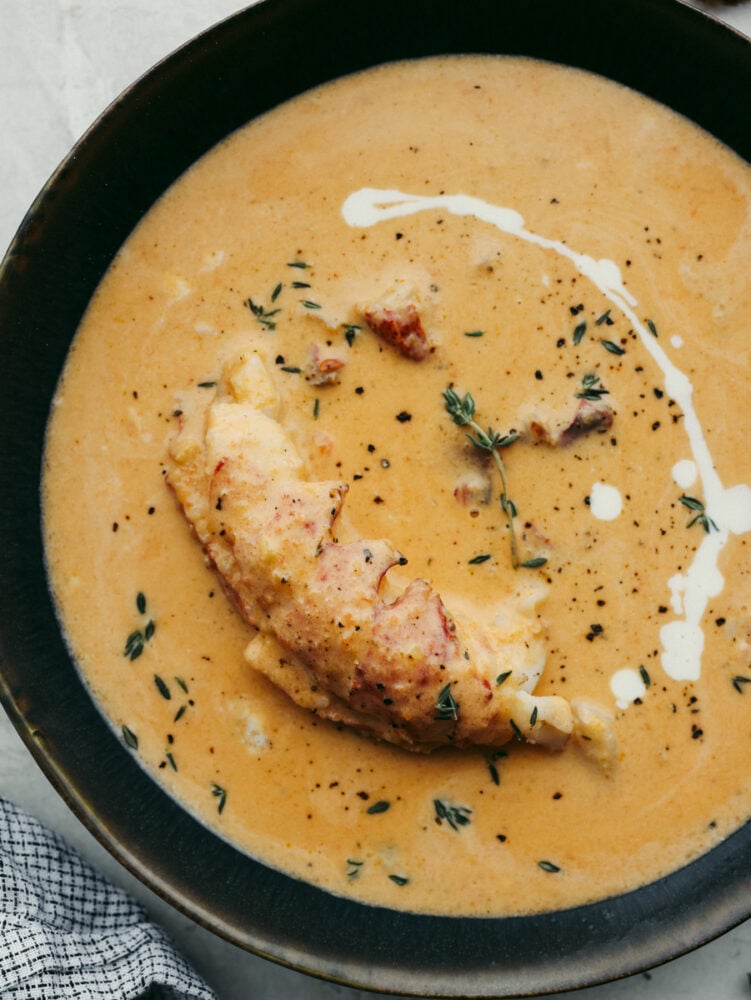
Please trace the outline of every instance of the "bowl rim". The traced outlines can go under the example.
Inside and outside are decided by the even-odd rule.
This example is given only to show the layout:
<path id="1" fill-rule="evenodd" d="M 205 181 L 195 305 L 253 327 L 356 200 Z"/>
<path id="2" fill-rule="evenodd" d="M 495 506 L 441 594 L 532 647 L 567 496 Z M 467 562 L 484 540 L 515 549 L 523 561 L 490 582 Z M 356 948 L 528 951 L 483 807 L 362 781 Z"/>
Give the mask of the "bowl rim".
<path id="1" fill-rule="evenodd" d="M 454 2 L 414 0 L 406 14 L 398 0 L 381 0 L 377 13 L 347 0 L 264 0 L 222 21 L 159 62 L 110 105 L 65 158 L 34 202 L 0 266 L 0 461 L 9 474 L 1 487 L 0 574 L 8 597 L 0 614 L 0 701 L 40 767 L 83 824 L 138 879 L 196 922 L 243 948 L 296 970 L 363 989 L 421 996 L 530 996 L 593 985 L 639 972 L 698 947 L 745 919 L 750 914 L 751 824 L 746 824 L 706 855 L 675 873 L 616 899 L 532 917 L 491 918 L 435 917 L 373 907 L 338 897 L 254 862 L 187 814 L 133 758 L 91 700 L 68 656 L 46 581 L 40 523 L 39 486 L 47 412 L 72 334 L 107 264 L 140 217 L 177 175 L 242 121 L 319 82 L 389 59 L 446 51 L 470 36 L 454 24 Z M 751 160 L 750 124 L 717 104 L 717 80 L 733 80 L 738 93 L 751 93 L 751 41 L 680 0 L 611 0 L 609 28 L 647 35 L 635 86 L 668 103 L 685 105 L 692 58 L 713 78 L 704 97 L 693 90 L 695 106 L 678 108 L 704 126 L 719 122 L 719 138 Z M 501 35 L 515 54 L 522 54 L 524 34 L 543 14 L 553 19 L 541 57 L 547 58 L 556 32 L 566 36 L 570 63 L 598 72 L 608 53 L 588 50 L 556 12 L 556 0 L 528 0 L 526 11 L 504 10 Z M 230 70 L 257 39 L 278 41 L 277 58 L 300 59 L 287 76 L 261 88 L 259 78 L 274 69 L 274 59 L 260 59 L 253 75 Z M 462 13 L 479 38 L 481 19 L 502 15 L 495 0 L 467 0 Z M 667 37 L 678 41 L 673 78 L 649 63 Z M 333 52 L 333 41 L 367 36 L 377 29 L 380 40 L 368 57 L 358 50 Z M 123 169 L 124 155 L 144 135 L 157 152 L 141 156 L 135 176 Z M 312 28 L 329 32 L 330 50 L 305 59 Z M 566 17 L 584 24 L 593 0 L 569 0 Z M 169 849 L 142 834 L 153 827 L 169 838 Z M 259 91 L 237 98 L 242 81 L 253 80 Z M 407 23 L 404 35 L 388 38 L 387 26 Z M 488 32 L 485 51 L 496 49 L 498 33 Z M 438 23 L 417 37 L 427 13 Z M 629 63 L 614 57 L 617 77 Z M 112 788 L 128 790 L 112 803 Z"/>

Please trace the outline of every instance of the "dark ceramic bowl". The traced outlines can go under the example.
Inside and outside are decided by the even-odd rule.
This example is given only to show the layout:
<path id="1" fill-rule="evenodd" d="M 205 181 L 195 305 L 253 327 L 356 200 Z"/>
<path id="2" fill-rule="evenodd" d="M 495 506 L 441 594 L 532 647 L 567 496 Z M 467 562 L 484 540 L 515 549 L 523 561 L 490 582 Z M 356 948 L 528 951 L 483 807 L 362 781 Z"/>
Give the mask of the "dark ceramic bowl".
<path id="1" fill-rule="evenodd" d="M 215 27 L 162 63 L 121 97 L 77 146 L 37 199 L 10 249 L 0 274 L 0 593 L 0 695 L 6 710 L 44 771 L 83 822 L 122 863 L 159 894 L 202 924 L 240 946 L 303 971 L 369 989 L 422 995 L 487 996 L 531 995 L 603 982 L 657 964 L 703 943 L 751 915 L 751 823 L 680 872 L 629 894 L 589 906 L 527 918 L 453 919 L 395 913 L 338 898 L 258 864 L 216 837 L 180 808 L 121 746 L 91 700 L 66 652 L 46 583 L 40 528 L 39 478 L 47 412 L 72 337 L 102 274 L 142 214 L 186 167 L 236 127 L 280 102 L 325 80 L 386 60 L 447 52 L 509 53 L 535 56 L 595 71 L 635 88 L 691 118 L 751 160 L 751 43 L 675 0 L 450 0 L 269 0 Z"/>

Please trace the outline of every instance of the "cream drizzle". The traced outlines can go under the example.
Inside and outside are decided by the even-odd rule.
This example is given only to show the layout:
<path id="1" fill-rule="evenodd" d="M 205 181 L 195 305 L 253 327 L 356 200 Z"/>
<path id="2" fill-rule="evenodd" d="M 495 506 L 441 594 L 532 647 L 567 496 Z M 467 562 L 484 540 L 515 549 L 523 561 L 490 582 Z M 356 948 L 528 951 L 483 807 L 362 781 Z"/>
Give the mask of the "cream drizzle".
<path id="1" fill-rule="evenodd" d="M 619 490 L 611 485 L 597 482 L 592 485 L 590 493 L 590 510 L 594 517 L 600 520 L 607 521 L 615 520 L 621 514 L 623 506 L 622 497 Z"/>
<path id="2" fill-rule="evenodd" d="M 625 287 L 619 267 L 610 259 L 596 259 L 571 249 L 563 242 L 544 237 L 525 228 L 524 219 L 517 211 L 466 195 L 419 196 L 388 189 L 363 188 L 349 195 L 341 207 L 345 223 L 353 227 L 369 227 L 381 222 L 429 210 L 443 210 L 457 216 L 470 216 L 494 226 L 501 231 L 566 258 L 629 320 L 646 350 L 663 374 L 665 390 L 683 410 L 683 424 L 702 485 L 705 512 L 717 528 L 705 534 L 687 571 L 675 574 L 668 582 L 675 619 L 660 628 L 662 668 L 676 681 L 694 681 L 700 676 L 704 639 L 701 623 L 710 599 L 721 592 L 724 580 L 718 568 L 719 556 L 731 535 L 751 531 L 751 488 L 747 483 L 725 489 L 717 473 L 692 400 L 693 386 L 689 378 L 671 360 L 658 340 L 633 311 L 638 301 Z"/>

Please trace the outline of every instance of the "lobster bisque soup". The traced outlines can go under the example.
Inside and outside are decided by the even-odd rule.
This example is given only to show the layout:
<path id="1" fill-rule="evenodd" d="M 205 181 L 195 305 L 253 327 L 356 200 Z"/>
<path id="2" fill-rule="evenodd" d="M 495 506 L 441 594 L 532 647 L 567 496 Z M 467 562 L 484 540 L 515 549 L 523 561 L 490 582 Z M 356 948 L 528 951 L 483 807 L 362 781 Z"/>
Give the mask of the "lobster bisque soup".
<path id="1" fill-rule="evenodd" d="M 355 900 L 422 912 L 496 915 L 556 909 L 622 892 L 680 867 L 735 830 L 750 814 L 751 682 L 749 555 L 751 512 L 748 386 L 751 369 L 751 173 L 730 151 L 674 113 L 608 81 L 552 65 L 510 58 L 454 57 L 385 66 L 307 93 L 230 136 L 177 182 L 139 224 L 104 278 L 77 335 L 52 409 L 45 468 L 45 526 L 51 579 L 69 641 L 93 695 L 127 746 L 169 791 L 212 829 L 265 863 Z M 225 414 L 261 421 L 248 475 L 264 483 L 290 461 L 300 490 L 333 483 L 341 511 L 310 558 L 301 545 L 273 557 L 295 568 L 291 580 L 261 562 L 259 535 L 246 546 L 243 583 L 222 578 L 221 562 L 240 529 L 218 528 L 239 510 L 255 518 L 262 496 L 232 477 L 219 494 L 183 490 L 185 467 L 207 471 L 206 489 L 239 458 L 225 455 L 207 469 Z M 361 547 L 363 574 L 375 551 L 393 552 L 366 609 L 395 616 L 406 590 L 438 613 L 444 630 L 434 637 L 417 613 L 368 636 L 369 657 L 389 656 L 389 683 L 374 683 L 366 710 L 328 661 L 339 628 L 355 642 L 351 618 L 361 577 L 338 562 L 326 578 L 331 621 L 306 616 L 306 642 L 266 628 L 296 580 L 304 603 L 322 559 Z M 470 718 L 469 644 L 454 668 L 424 650 L 456 642 L 461 629 L 500 636 L 500 658 L 484 668 L 487 706 L 513 694 L 499 719 Z M 403 664 L 421 660 L 427 701 L 393 705 L 413 681 Z"/>

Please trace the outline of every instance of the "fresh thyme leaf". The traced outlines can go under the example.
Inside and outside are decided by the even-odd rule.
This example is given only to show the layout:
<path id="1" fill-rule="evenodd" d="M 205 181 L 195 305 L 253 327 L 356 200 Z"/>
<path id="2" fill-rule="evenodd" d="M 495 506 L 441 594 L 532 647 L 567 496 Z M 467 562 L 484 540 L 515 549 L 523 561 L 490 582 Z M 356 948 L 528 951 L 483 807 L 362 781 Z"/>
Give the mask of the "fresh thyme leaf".
<path id="1" fill-rule="evenodd" d="M 171 767 L 173 771 L 177 772 L 178 768 L 173 755 L 170 751 L 166 751 L 165 756 Z"/>
<path id="2" fill-rule="evenodd" d="M 514 431 L 502 436 L 496 436 L 494 439 L 496 447 L 506 448 L 515 442 L 520 438 L 520 433 Z"/>
<path id="3" fill-rule="evenodd" d="M 654 322 L 650 318 L 645 320 L 647 326 L 654 337 L 658 338 L 658 332 Z"/>
<path id="4" fill-rule="evenodd" d="M 295 289 L 307 289 L 311 287 L 310 283 L 302 281 L 293 281 L 290 286 Z"/>
<path id="5" fill-rule="evenodd" d="M 466 393 L 463 399 L 451 388 L 447 388 L 443 393 L 446 409 L 456 424 L 461 426 L 469 424 L 473 419 L 475 412 L 475 403 L 470 393 Z"/>
<path id="6" fill-rule="evenodd" d="M 698 499 L 690 496 L 682 495 L 679 499 L 682 504 L 690 510 L 695 512 L 695 516 L 686 524 L 689 528 L 698 523 L 702 526 L 706 533 L 710 533 L 711 530 L 719 530 L 718 526 L 715 521 L 706 514 L 705 505 Z"/>
<path id="7" fill-rule="evenodd" d="M 517 724 L 513 719 L 509 719 L 510 725 L 514 733 L 515 738 L 520 741 L 523 740 L 523 735 L 520 728 Z"/>
<path id="8" fill-rule="evenodd" d="M 313 418 L 318 419 L 320 411 L 320 398 L 316 397 L 314 401 L 313 410 Z"/>
<path id="9" fill-rule="evenodd" d="M 151 639 L 154 635 L 156 626 L 153 620 L 149 619 L 144 629 L 144 639 L 147 641 Z"/>
<path id="10" fill-rule="evenodd" d="M 499 498 L 501 509 L 509 516 L 514 519 L 517 515 L 517 509 L 513 501 L 505 496 L 505 494 L 501 494 Z"/>
<path id="11" fill-rule="evenodd" d="M 171 692 L 168 686 L 165 682 L 159 675 L 155 674 L 154 677 L 154 682 L 160 694 L 167 700 L 171 700 Z"/>
<path id="12" fill-rule="evenodd" d="M 537 721 L 538 715 L 538 707 L 534 706 L 531 713 L 530 718 L 530 727 L 534 727 Z"/>
<path id="13" fill-rule="evenodd" d="M 349 879 L 355 879 L 359 877 L 361 869 L 365 862 L 353 859 L 346 859 L 347 870 L 346 874 Z"/>
<path id="14" fill-rule="evenodd" d="M 512 670 L 508 670 L 499 674 L 496 679 L 496 685 L 499 686 L 505 682 L 512 674 Z"/>
<path id="15" fill-rule="evenodd" d="M 612 325 L 612 320 L 610 314 L 612 310 L 608 309 L 595 320 L 595 325 L 598 326 L 602 325 L 604 323 L 607 325 Z"/>
<path id="16" fill-rule="evenodd" d="M 271 302 L 274 303 L 279 296 L 283 288 L 283 285 L 280 281 L 275 287 L 271 295 Z"/>
<path id="17" fill-rule="evenodd" d="M 144 614 L 146 609 L 146 600 L 145 596 L 142 592 L 138 592 L 136 599 L 136 605 L 137 609 L 140 614 Z"/>
<path id="18" fill-rule="evenodd" d="M 458 832 L 460 827 L 470 824 L 472 810 L 468 807 L 459 805 L 459 807 L 440 799 L 434 799 L 434 806 L 436 818 L 439 823 L 445 820 L 452 829 Z"/>
<path id="19" fill-rule="evenodd" d="M 554 873 L 560 872 L 561 870 L 560 866 L 548 860 L 538 860 L 538 866 L 543 870 L 547 872 Z"/>
<path id="20" fill-rule="evenodd" d="M 217 807 L 217 811 L 220 815 L 225 808 L 227 797 L 227 791 L 221 786 L 215 783 L 213 783 L 211 787 L 211 794 L 218 800 Z"/>
<path id="21" fill-rule="evenodd" d="M 313 310 L 317 310 L 322 308 L 320 304 L 314 301 L 306 299 L 302 299 L 301 303 L 305 308 Z"/>
<path id="22" fill-rule="evenodd" d="M 441 721 L 456 720 L 458 716 L 459 705 L 454 698 L 451 692 L 451 683 L 447 683 L 439 694 L 435 706 L 436 714 L 434 718 Z"/>
<path id="23" fill-rule="evenodd" d="M 301 261 L 290 261 L 292 262 L 287 262 L 287 266 L 298 269 L 308 269 L 311 265 L 305 262 Z"/>
<path id="24" fill-rule="evenodd" d="M 547 557 L 534 557 L 522 562 L 520 565 L 525 568 L 538 568 L 546 564 L 548 561 Z"/>
<path id="25" fill-rule="evenodd" d="M 124 741 L 128 747 L 134 750 L 138 750 L 138 737 L 127 725 L 123 725 L 121 730 Z"/>
<path id="26" fill-rule="evenodd" d="M 600 341 L 602 345 L 609 353 L 616 355 L 622 355 L 626 353 L 624 348 L 612 341 L 604 339 Z"/>
<path id="27" fill-rule="evenodd" d="M 410 880 L 407 877 L 395 874 L 391 874 L 387 877 L 398 886 L 404 886 L 408 884 Z"/>
<path id="28" fill-rule="evenodd" d="M 682 504 L 688 508 L 694 511 L 704 512 L 705 508 L 704 504 L 696 498 L 686 495 L 682 495 L 679 499 Z"/>
<path id="29" fill-rule="evenodd" d="M 485 432 L 474 420 L 476 408 L 475 402 L 469 391 L 462 397 L 453 388 L 449 387 L 443 393 L 445 408 L 457 426 L 469 426 L 474 433 L 467 433 L 467 437 L 479 450 L 491 454 L 499 472 L 503 489 L 501 496 L 501 507 L 505 515 L 509 536 L 512 566 L 515 570 L 519 565 L 516 537 L 513 521 L 516 510 L 508 495 L 508 489 L 505 466 L 500 455 L 500 449 L 510 446 L 519 438 L 519 434 L 513 430 L 505 435 L 498 434 L 490 427 Z"/>
<path id="30" fill-rule="evenodd" d="M 213 388 L 217 384 L 215 380 L 207 380 L 201 382 L 197 384 L 197 387 L 202 388 Z"/>
<path id="31" fill-rule="evenodd" d="M 587 328 L 586 322 L 582 322 L 576 326 L 574 330 L 572 339 L 574 345 L 578 345 L 583 338 Z"/>
<path id="32" fill-rule="evenodd" d="M 259 323 L 261 325 L 270 330 L 276 329 L 276 323 L 273 317 L 277 315 L 281 310 L 279 308 L 268 310 L 263 306 L 255 302 L 252 298 L 248 298 L 246 304 Z"/>
<path id="33" fill-rule="evenodd" d="M 479 338 L 484 336 L 484 330 L 474 330 L 472 331 L 468 331 L 464 333 L 464 336 L 470 338 Z"/>
<path id="34" fill-rule="evenodd" d="M 134 662 L 143 652 L 144 648 L 144 636 L 142 630 L 134 630 L 127 638 L 124 648 L 123 655 Z"/>
<path id="35" fill-rule="evenodd" d="M 188 707 L 184 704 L 180 706 L 180 707 L 174 717 L 173 721 L 176 722 L 180 720 L 184 714 Z"/>
<path id="36" fill-rule="evenodd" d="M 595 374 L 585 374 L 582 378 L 582 388 L 575 394 L 575 398 L 585 399 L 591 401 L 599 401 L 603 395 L 609 394 L 609 391 L 601 386 L 599 377 Z"/>
<path id="37" fill-rule="evenodd" d="M 649 687 L 651 684 L 651 678 L 645 666 L 640 664 L 639 671 L 640 675 L 645 687 Z"/>
<path id="38" fill-rule="evenodd" d="M 744 693 L 744 685 L 751 683 L 751 677 L 748 677 L 740 675 L 733 676 L 732 682 L 734 689 L 740 693 Z"/>
<path id="39" fill-rule="evenodd" d="M 175 676 L 175 680 L 179 687 L 187 694 L 188 692 L 188 688 L 187 684 L 184 679 L 178 676 Z"/>
<path id="40" fill-rule="evenodd" d="M 300 374 L 302 370 L 299 366 L 286 365 L 280 366 L 280 370 L 289 373 L 296 374 Z"/>
<path id="41" fill-rule="evenodd" d="M 389 810 L 391 803 L 386 800 L 380 800 L 370 806 L 366 811 L 369 815 L 381 814 Z"/>
<path id="42" fill-rule="evenodd" d="M 500 784 L 500 777 L 498 769 L 492 759 L 486 759 L 486 763 L 489 771 L 492 782 L 497 786 L 501 785 Z"/>
<path id="43" fill-rule="evenodd" d="M 484 554 L 479 554 L 473 557 L 469 560 L 469 565 L 474 565 L 481 564 L 491 559 L 491 555 L 488 553 L 482 553 Z"/>

